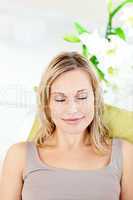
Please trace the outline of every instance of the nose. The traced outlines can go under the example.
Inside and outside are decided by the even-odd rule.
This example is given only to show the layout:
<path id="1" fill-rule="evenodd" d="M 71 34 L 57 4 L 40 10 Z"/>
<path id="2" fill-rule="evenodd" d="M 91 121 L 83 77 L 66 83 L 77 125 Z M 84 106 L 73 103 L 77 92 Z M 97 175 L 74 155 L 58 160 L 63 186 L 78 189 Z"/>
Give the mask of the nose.
<path id="1" fill-rule="evenodd" d="M 73 113 L 77 112 L 77 105 L 75 101 L 74 100 L 70 100 L 72 101 L 69 101 L 68 105 L 67 110 L 69 113 Z"/>

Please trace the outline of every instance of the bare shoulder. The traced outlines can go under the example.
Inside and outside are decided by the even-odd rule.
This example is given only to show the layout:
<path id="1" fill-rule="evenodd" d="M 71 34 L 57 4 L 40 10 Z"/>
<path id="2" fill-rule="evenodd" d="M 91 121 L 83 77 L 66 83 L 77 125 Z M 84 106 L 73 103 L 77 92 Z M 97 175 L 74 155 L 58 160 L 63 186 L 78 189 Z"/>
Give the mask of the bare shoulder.
<path id="1" fill-rule="evenodd" d="M 130 163 L 131 162 L 132 164 L 133 160 L 133 143 L 130 142 L 124 139 L 118 139 L 121 141 L 122 147 L 123 161 L 124 163 L 122 164 L 126 164 L 127 162 Z"/>
<path id="2" fill-rule="evenodd" d="M 123 159 L 123 166 L 125 171 L 127 168 L 129 169 L 132 165 L 133 168 L 133 143 L 130 142 L 126 140 L 122 140 L 122 145 Z"/>
<path id="3" fill-rule="evenodd" d="M 21 199 L 21 192 L 23 185 L 23 171 L 25 166 L 26 150 L 26 143 L 28 142 L 18 142 L 20 143 L 13 144 L 9 147 L 6 153 L 4 160 L 2 164 L 2 168 L 0 176 L 0 197 L 2 197 L 2 199 L 12 199 L 17 200 Z"/>
<path id="4" fill-rule="evenodd" d="M 15 159 L 19 158 L 20 160 L 20 157 L 22 161 L 22 157 L 25 155 L 26 151 L 26 146 L 27 142 L 26 141 L 22 141 L 11 145 L 8 149 L 6 155 L 6 157 L 12 157 L 13 155 L 14 159 L 17 158 Z"/>
<path id="5" fill-rule="evenodd" d="M 13 153 L 17 154 L 21 152 L 21 153 L 25 151 L 26 149 L 26 147 L 27 141 L 22 141 L 11 145 L 8 149 L 7 154 L 12 154 Z"/>
<path id="6" fill-rule="evenodd" d="M 20 142 L 12 144 L 9 148 L 8 151 L 11 151 L 14 150 L 12 151 L 17 150 L 21 150 L 25 148 L 27 141 L 22 141 Z"/>
<path id="7" fill-rule="evenodd" d="M 3 171 L 6 167 L 7 168 L 11 166 L 11 163 L 16 166 L 15 169 L 17 166 L 18 170 L 19 170 L 23 172 L 25 166 L 26 154 L 26 146 L 27 142 L 26 141 L 22 141 L 11 145 L 8 149 L 5 156 L 3 163 Z"/>
<path id="8" fill-rule="evenodd" d="M 133 143 L 130 142 L 124 139 L 120 139 L 122 143 L 122 148 L 124 156 L 125 155 L 128 153 L 130 156 L 130 153 L 133 154 Z"/>
<path id="9" fill-rule="evenodd" d="M 133 182 L 133 175 L 132 171 L 133 167 L 133 143 L 130 142 L 126 140 L 121 140 L 122 142 L 123 161 L 123 170 L 121 182 L 121 200 L 126 200 L 124 199 L 132 200 L 133 198 L 133 192 L 132 188 Z"/>

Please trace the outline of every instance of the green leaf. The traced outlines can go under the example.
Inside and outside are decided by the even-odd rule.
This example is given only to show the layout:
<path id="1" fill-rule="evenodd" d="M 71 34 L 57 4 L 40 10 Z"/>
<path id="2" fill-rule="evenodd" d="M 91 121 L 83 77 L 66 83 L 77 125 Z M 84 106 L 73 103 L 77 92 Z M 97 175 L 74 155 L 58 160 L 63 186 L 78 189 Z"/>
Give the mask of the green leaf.
<path id="1" fill-rule="evenodd" d="M 98 66 L 94 65 L 95 68 L 97 73 L 100 80 L 104 80 L 107 84 L 108 81 L 105 79 L 105 75 Z"/>
<path id="2" fill-rule="evenodd" d="M 102 71 L 97 65 L 99 64 L 99 62 L 96 56 L 94 54 L 90 59 L 91 63 L 92 62 L 94 69 L 96 72 L 100 80 L 104 80 L 107 84 L 109 82 L 105 79 L 105 75 Z"/>
<path id="3" fill-rule="evenodd" d="M 126 36 L 124 30 L 120 27 L 116 28 L 114 30 L 117 36 L 118 35 L 121 39 L 126 40 Z"/>
<path id="4" fill-rule="evenodd" d="M 102 72 L 100 68 L 96 66 L 97 72 L 99 76 L 100 80 L 103 80 L 107 83 L 108 82 L 105 78 L 105 74 Z"/>
<path id="5" fill-rule="evenodd" d="M 125 5 L 129 3 L 133 3 L 133 0 L 125 0 L 122 2 L 113 10 L 113 7 L 111 12 L 110 13 L 111 8 L 113 5 L 112 4 L 113 0 L 108 0 L 108 4 L 109 8 L 108 7 L 109 11 L 108 22 L 106 30 L 105 39 L 106 37 L 109 41 L 110 40 L 108 36 L 109 35 L 113 34 L 112 33 L 112 24 L 113 18 Z M 124 37 L 123 35 L 122 37 Z"/>
<path id="6" fill-rule="evenodd" d="M 97 66 L 99 63 L 99 62 L 96 56 L 94 54 L 90 59 L 90 60 L 93 64 Z"/>
<path id="7" fill-rule="evenodd" d="M 74 23 L 75 27 L 75 28 L 79 35 L 80 34 L 85 33 L 89 33 L 88 30 L 79 23 L 77 22 Z"/>
<path id="8" fill-rule="evenodd" d="M 80 41 L 79 37 L 78 37 L 75 35 L 71 35 L 73 34 L 69 35 L 66 35 L 64 38 L 65 41 L 75 43 L 80 43 Z"/>
<path id="9" fill-rule="evenodd" d="M 82 54 L 87 58 L 88 58 L 89 52 L 87 46 L 83 44 L 82 47 Z"/>
<path id="10" fill-rule="evenodd" d="M 84 56 L 90 60 L 93 65 L 90 66 L 94 69 L 100 80 L 105 80 L 103 81 L 107 82 L 104 77 L 104 73 L 99 69 L 97 65 L 99 64 L 99 61 L 98 61 L 96 56 L 94 55 L 89 58 L 90 54 L 88 49 L 86 45 L 83 44 L 82 47 L 82 52 Z"/>

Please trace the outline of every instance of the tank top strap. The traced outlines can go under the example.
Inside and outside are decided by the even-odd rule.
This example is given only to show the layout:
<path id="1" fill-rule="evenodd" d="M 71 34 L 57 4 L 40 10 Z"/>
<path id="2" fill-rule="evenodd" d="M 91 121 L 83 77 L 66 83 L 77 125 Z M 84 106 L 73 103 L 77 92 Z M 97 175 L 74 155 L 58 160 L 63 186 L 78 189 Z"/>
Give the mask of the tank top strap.
<path id="1" fill-rule="evenodd" d="M 26 164 L 25 169 L 23 175 L 23 179 L 25 179 L 28 174 L 33 172 L 34 171 L 38 170 L 42 167 L 41 166 L 38 161 L 39 161 L 37 153 L 37 149 L 35 143 L 32 141 L 27 141 L 26 144 Z"/>
<path id="2" fill-rule="evenodd" d="M 30 141 L 28 141 L 27 144 L 27 161 L 28 167 L 33 168 L 34 168 L 34 165 L 36 165 L 36 148 L 35 150 L 36 147 L 34 142 Z"/>
<path id="3" fill-rule="evenodd" d="M 112 156 L 111 160 L 112 159 L 111 163 L 112 169 L 116 174 L 117 176 L 121 177 L 122 174 L 123 162 L 122 146 L 122 140 L 119 138 L 113 138 L 112 149 Z"/>

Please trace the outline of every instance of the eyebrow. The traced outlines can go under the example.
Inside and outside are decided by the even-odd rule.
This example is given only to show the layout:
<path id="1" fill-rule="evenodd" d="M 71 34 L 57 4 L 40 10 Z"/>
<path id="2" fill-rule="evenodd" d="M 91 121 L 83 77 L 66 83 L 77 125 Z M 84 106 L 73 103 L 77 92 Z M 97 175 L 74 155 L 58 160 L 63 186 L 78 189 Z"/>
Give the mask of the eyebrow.
<path id="1" fill-rule="evenodd" d="M 57 91 L 50 93 L 52 94 L 61 94 L 66 95 L 62 92 L 55 92 Z M 77 93 L 84 91 L 87 91 L 89 89 L 79 89 L 81 90 L 77 90 Z"/>

